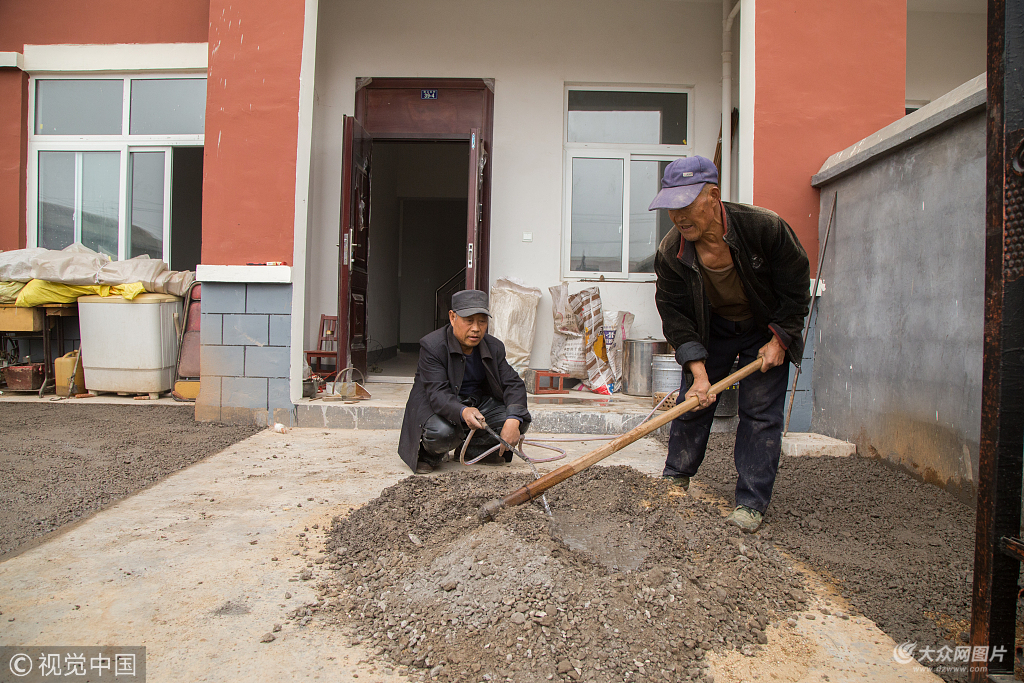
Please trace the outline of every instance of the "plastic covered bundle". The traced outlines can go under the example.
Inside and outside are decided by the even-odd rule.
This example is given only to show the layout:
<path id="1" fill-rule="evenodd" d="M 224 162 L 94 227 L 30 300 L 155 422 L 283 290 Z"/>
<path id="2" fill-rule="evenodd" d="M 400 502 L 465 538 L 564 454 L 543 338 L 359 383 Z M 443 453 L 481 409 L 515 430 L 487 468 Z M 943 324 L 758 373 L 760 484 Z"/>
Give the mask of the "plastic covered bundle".
<path id="1" fill-rule="evenodd" d="M 521 375 L 528 369 L 535 333 L 536 311 L 543 293 L 537 288 L 528 286 L 515 278 L 499 278 L 490 289 L 491 334 L 505 344 L 507 362 Z"/>
<path id="2" fill-rule="evenodd" d="M 183 296 L 196 277 L 192 271 L 170 271 L 162 260 L 141 256 L 121 261 L 111 261 L 107 256 L 98 253 L 79 243 L 75 243 L 62 250 L 51 250 L 40 248 L 14 250 L 0 253 L 0 281 L 28 282 L 34 280 L 73 286 L 112 285 L 126 285 L 141 282 L 146 291 Z"/>

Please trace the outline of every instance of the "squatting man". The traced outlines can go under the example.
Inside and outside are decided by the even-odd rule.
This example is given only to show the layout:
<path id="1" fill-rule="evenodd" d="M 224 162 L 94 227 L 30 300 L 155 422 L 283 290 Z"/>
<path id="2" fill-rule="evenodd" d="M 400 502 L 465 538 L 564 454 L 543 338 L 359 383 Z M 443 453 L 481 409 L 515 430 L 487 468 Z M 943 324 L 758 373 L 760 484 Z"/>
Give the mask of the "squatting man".
<path id="1" fill-rule="evenodd" d="M 527 396 L 524 382 L 506 360 L 505 345 L 487 332 L 489 315 L 487 292 L 466 289 L 453 295 L 448 325 L 421 338 L 418 364 L 413 386 L 407 403 L 399 445 L 399 456 L 418 474 L 426 474 L 438 467 L 449 452 L 462 446 L 469 430 L 483 430 L 487 425 L 508 444 L 516 445 L 530 424 L 531 417 L 527 409 Z M 475 457 L 498 444 L 498 440 L 485 431 L 476 431 L 467 450 L 467 457 Z M 495 463 L 511 461 L 512 455 L 502 446 L 484 461 Z"/>
<path id="2" fill-rule="evenodd" d="M 788 224 L 773 212 L 761 208 L 721 201 L 716 166 L 706 158 L 695 156 L 674 161 L 666 167 L 661 188 L 648 210 L 667 209 L 674 228 L 661 242 L 654 260 L 657 283 L 655 299 L 667 341 L 675 348 L 676 360 L 685 370 L 680 391 L 687 399 L 696 396 L 700 406 L 672 422 L 664 475 L 685 490 L 704 459 L 714 415 L 716 396 L 710 392 L 711 386 L 729 374 L 737 355 L 741 366 L 762 357 L 762 370 L 739 382 L 739 420 L 734 449 L 737 478 L 734 510 L 726 520 L 749 533 L 758 530 L 770 500 L 780 460 L 784 402 L 788 377 L 788 362 L 799 363 L 803 351 L 802 328 L 810 303 L 808 257 Z"/>

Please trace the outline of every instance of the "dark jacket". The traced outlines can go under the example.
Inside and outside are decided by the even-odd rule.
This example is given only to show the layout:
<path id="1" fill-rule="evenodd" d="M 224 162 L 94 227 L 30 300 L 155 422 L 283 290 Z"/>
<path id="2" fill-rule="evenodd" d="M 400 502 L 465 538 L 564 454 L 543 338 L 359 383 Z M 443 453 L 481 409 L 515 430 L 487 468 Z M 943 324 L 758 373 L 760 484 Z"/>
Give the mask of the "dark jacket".
<path id="1" fill-rule="evenodd" d="M 728 223 L 724 238 L 731 251 L 733 262 L 747 295 L 755 323 L 766 332 L 774 331 L 786 349 L 788 359 L 799 366 L 803 350 L 802 330 L 810 302 L 810 274 L 808 257 L 789 225 L 772 211 L 744 204 L 724 203 Z M 685 367 L 685 363 L 706 358 L 710 326 L 710 310 L 693 244 L 687 241 L 679 257 L 681 234 L 674 228 L 662 241 L 655 258 L 655 271 L 657 275 L 656 303 L 663 322 L 663 330 L 667 340 L 676 350 L 676 360 Z"/>
<path id="2" fill-rule="evenodd" d="M 450 324 L 425 336 L 420 341 L 420 354 L 414 383 L 406 406 L 399 446 L 399 454 L 412 470 L 416 468 L 424 423 L 435 413 L 454 425 L 460 425 L 463 405 L 458 398 L 465 372 L 466 358 Z M 530 422 L 531 418 L 527 409 L 527 396 L 524 382 L 506 360 L 505 344 L 488 333 L 479 346 L 490 395 L 505 405 L 508 417 L 519 417 L 524 422 Z"/>

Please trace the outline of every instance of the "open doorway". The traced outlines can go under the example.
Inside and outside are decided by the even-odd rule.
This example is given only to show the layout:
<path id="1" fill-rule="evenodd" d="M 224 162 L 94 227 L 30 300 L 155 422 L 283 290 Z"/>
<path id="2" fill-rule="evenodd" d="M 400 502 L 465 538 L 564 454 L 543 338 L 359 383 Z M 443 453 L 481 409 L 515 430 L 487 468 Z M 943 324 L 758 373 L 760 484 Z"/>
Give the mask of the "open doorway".
<path id="1" fill-rule="evenodd" d="M 370 380 L 369 366 L 398 357 L 403 345 L 414 344 L 432 328 L 415 322 L 430 318 L 418 314 L 430 309 L 427 300 L 439 291 L 434 278 L 453 278 L 447 295 L 464 288 L 486 289 L 488 281 L 491 150 L 494 81 L 487 79 L 384 79 L 357 78 L 355 116 L 343 116 L 341 210 L 338 239 L 339 251 L 337 367 L 352 367 Z M 433 233 L 433 242 L 411 242 L 410 258 L 433 263 L 428 280 L 415 287 L 420 302 L 404 306 L 411 312 L 416 305 L 419 309 L 411 321 L 402 317 L 401 280 L 403 242 Z M 457 253 L 437 236 L 450 234 L 437 223 L 452 212 L 453 202 L 461 199 L 464 210 L 463 230 L 459 248 L 464 262 L 462 282 L 445 273 L 447 255 Z M 445 200 L 440 203 L 412 205 L 409 210 L 422 220 L 399 238 L 406 201 Z M 371 235 L 370 222 L 383 226 L 384 237 Z M 446 258 L 426 254 L 427 248 L 437 248 Z M 371 192 L 371 176 L 382 185 Z M 368 245 L 375 245 L 372 266 Z M 375 318 L 373 332 L 368 329 L 368 319 Z M 379 162 L 385 166 L 384 172 L 374 168 Z M 411 382 L 412 371 L 402 370 Z M 371 214 L 385 213 L 383 218 L 373 218 Z M 378 382 L 384 373 L 375 372 Z M 434 315 L 437 323 L 445 316 Z"/>
<path id="2" fill-rule="evenodd" d="M 469 143 L 461 141 L 416 142 L 378 141 L 373 145 L 368 269 L 367 317 L 369 381 L 411 381 L 416 369 L 419 339 L 447 321 L 439 319 L 435 309 L 438 298 L 450 297 L 449 288 L 463 289 L 465 278 Z"/>

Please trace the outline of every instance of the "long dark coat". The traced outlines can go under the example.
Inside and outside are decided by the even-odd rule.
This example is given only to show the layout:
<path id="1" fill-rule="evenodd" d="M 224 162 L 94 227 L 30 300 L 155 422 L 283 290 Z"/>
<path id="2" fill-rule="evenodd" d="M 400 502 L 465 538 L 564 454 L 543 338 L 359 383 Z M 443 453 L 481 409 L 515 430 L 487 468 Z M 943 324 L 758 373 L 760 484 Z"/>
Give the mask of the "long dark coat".
<path id="1" fill-rule="evenodd" d="M 420 341 L 420 354 L 414 382 L 406 407 L 398 451 L 404 462 L 414 471 L 417 463 L 424 422 L 435 413 L 454 425 L 461 424 L 461 411 L 465 407 L 458 399 L 465 372 L 466 358 L 458 341 L 454 335 L 450 324 L 423 337 Z M 504 343 L 487 333 L 479 345 L 490 395 L 505 405 L 509 417 L 519 417 L 525 424 L 531 421 L 527 406 L 527 396 L 524 382 L 507 362 Z"/>

